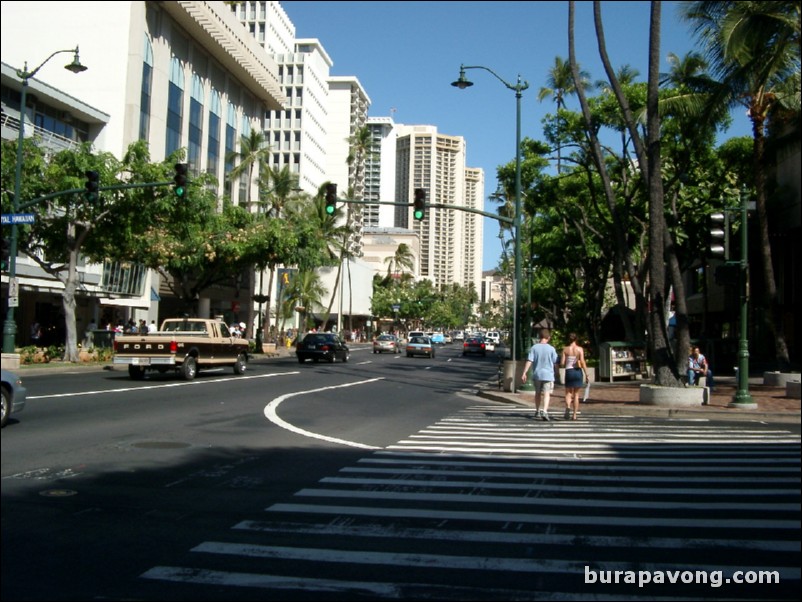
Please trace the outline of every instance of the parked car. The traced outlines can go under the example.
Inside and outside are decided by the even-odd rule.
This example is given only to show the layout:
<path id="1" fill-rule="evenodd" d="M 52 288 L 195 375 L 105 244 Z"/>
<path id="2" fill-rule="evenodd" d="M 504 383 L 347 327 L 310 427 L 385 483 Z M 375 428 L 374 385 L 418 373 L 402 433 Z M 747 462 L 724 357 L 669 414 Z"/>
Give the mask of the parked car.
<path id="1" fill-rule="evenodd" d="M 307 333 L 300 338 L 296 344 L 296 353 L 299 363 L 304 363 L 308 358 L 316 362 L 322 360 L 332 363 L 337 360 L 347 363 L 350 357 L 350 352 L 348 347 L 336 334 L 330 333 Z"/>
<path id="2" fill-rule="evenodd" d="M 373 354 L 386 352 L 395 353 L 400 353 L 400 344 L 398 339 L 395 335 L 383 334 L 377 337 L 373 342 Z"/>
<path id="3" fill-rule="evenodd" d="M 443 336 L 444 336 L 445 342 L 447 344 L 452 344 L 453 342 L 453 338 L 450 332 L 445 332 Z"/>
<path id="4" fill-rule="evenodd" d="M 485 341 L 482 337 L 467 337 L 463 343 L 463 350 L 462 355 L 465 356 L 469 354 L 477 354 L 485 356 L 487 349 Z"/>
<path id="5" fill-rule="evenodd" d="M 2 405 L 0 419 L 0 428 L 5 427 L 8 422 L 11 415 L 22 411 L 25 405 L 27 391 L 22 382 L 21 378 L 13 372 L 4 369 L 0 369 L 1 375 L 0 391 L 2 394 Z"/>
<path id="6" fill-rule="evenodd" d="M 422 336 L 414 336 L 409 338 L 406 348 L 406 357 L 412 357 L 415 355 L 422 355 L 431 358 L 435 358 L 435 347 L 430 337 Z"/>

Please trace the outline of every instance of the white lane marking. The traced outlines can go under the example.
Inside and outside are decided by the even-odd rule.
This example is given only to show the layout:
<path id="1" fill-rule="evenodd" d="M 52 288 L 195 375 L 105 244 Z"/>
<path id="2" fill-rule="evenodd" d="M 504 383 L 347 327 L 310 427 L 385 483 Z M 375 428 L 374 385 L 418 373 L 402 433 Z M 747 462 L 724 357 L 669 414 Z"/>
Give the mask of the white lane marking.
<path id="1" fill-rule="evenodd" d="M 280 427 L 303 436 L 320 439 L 326 441 L 366 449 L 382 449 L 379 447 L 373 446 L 322 435 L 301 429 L 285 421 L 278 416 L 277 411 L 278 406 L 284 401 L 296 396 L 370 383 L 385 379 L 382 377 L 338 385 L 328 386 L 310 390 L 286 394 L 279 397 L 270 402 L 265 408 L 264 413 L 267 419 Z"/>
<path id="2" fill-rule="evenodd" d="M 285 376 L 299 374 L 299 370 L 285 373 L 229 377 L 214 379 L 207 379 L 157 384 L 147 386 L 129 387 L 113 389 L 77 392 L 71 393 L 53 394 L 49 395 L 27 396 L 26 400 L 55 398 L 76 397 L 86 395 L 93 395 L 146 390 L 186 386 L 199 385 L 210 383 L 230 382 L 234 377 L 238 380 L 244 380 L 264 378 L 271 378 L 277 376 Z"/>

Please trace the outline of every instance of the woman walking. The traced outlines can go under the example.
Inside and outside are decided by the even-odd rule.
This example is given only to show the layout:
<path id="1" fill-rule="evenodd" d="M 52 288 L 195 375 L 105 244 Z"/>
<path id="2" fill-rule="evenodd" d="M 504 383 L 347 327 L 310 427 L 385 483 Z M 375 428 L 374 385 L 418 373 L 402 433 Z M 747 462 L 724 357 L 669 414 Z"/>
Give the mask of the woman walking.
<path id="1" fill-rule="evenodd" d="M 580 392 L 588 380 L 587 370 L 583 348 L 577 344 L 577 333 L 570 333 L 568 337 L 568 345 L 563 348 L 561 356 L 561 363 L 565 369 L 565 396 L 566 406 L 564 419 L 577 420 L 580 400 Z"/>

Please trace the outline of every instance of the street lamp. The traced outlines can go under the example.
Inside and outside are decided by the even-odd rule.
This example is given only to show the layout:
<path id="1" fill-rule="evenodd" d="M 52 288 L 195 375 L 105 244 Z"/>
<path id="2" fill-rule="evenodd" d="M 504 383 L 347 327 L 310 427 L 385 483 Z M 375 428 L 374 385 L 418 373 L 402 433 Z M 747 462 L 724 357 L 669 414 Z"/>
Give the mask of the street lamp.
<path id="1" fill-rule="evenodd" d="M 13 214 L 19 212 L 21 188 L 21 176 L 23 157 L 24 130 L 28 81 L 51 59 L 55 56 L 62 53 L 74 53 L 73 62 L 65 65 L 65 69 L 77 74 L 88 69 L 80 63 L 78 45 L 76 48 L 55 51 L 37 67 L 31 71 L 27 71 L 27 61 L 22 70 L 17 70 L 16 74 L 21 80 L 20 108 L 18 142 L 16 153 L 15 175 L 13 203 Z M 3 353 L 14 353 L 17 328 L 14 318 L 14 309 L 18 304 L 18 299 L 11 296 L 12 289 L 16 289 L 17 223 L 12 218 L 9 254 L 9 291 L 6 319 L 3 326 L 3 342 L 2 349 Z"/>
<path id="2" fill-rule="evenodd" d="M 522 351 L 519 347 L 521 342 L 518 319 L 518 309 L 520 298 L 521 278 L 521 246 L 520 241 L 521 203 L 521 104 L 522 92 L 528 88 L 529 84 L 518 76 L 516 85 L 510 84 L 489 68 L 482 66 L 467 66 L 463 64 L 460 68 L 460 72 L 458 80 L 450 84 L 460 89 L 464 89 L 473 85 L 465 76 L 465 69 L 481 69 L 489 72 L 509 89 L 515 92 L 516 102 L 516 130 L 515 153 L 516 161 L 514 230 L 515 274 L 514 291 L 515 295 L 514 304 L 512 344 L 511 358 L 514 367 Z M 513 372 L 511 391 L 516 393 L 517 387 L 517 368 Z"/>
<path id="3" fill-rule="evenodd" d="M 739 263 L 740 273 L 739 283 L 740 297 L 740 324 L 738 374 L 738 389 L 729 406 L 753 409 L 757 408 L 757 404 L 749 393 L 749 381 L 748 318 L 749 289 L 748 274 L 748 234 L 747 230 L 748 208 L 748 194 L 745 189 L 741 192 L 740 203 L 741 225 L 740 229 L 741 241 L 741 259 Z"/>

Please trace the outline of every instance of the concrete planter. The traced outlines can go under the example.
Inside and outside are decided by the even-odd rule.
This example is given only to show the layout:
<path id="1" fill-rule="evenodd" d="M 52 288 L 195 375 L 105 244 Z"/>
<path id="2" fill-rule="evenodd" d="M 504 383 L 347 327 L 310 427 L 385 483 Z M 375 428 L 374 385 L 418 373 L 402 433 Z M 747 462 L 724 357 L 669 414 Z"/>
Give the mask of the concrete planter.
<path id="1" fill-rule="evenodd" d="M 503 363 L 502 386 L 502 390 L 506 392 L 511 392 L 520 388 L 522 384 L 521 379 L 526 361 L 524 360 L 518 360 L 514 362 L 511 360 L 505 360 Z M 515 386 L 513 390 L 513 378 Z"/>
<path id="2" fill-rule="evenodd" d="M 786 386 L 786 383 L 793 382 L 800 382 L 800 373 L 790 373 L 776 371 L 772 372 L 764 372 L 763 377 L 763 385 L 782 387 Z"/>
<path id="3" fill-rule="evenodd" d="M 706 405 L 709 403 L 710 393 L 708 387 L 669 387 L 651 384 L 644 384 L 640 386 L 640 395 L 639 400 L 641 404 L 648 405 L 671 407 L 692 407 Z"/>

